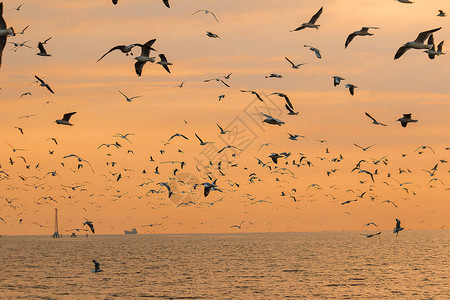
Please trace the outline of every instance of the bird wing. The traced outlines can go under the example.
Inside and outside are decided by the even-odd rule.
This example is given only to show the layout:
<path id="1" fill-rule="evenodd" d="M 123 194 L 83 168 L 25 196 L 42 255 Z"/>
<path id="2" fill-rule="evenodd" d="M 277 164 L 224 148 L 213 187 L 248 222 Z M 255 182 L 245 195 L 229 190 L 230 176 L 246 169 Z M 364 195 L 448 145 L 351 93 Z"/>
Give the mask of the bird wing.
<path id="1" fill-rule="evenodd" d="M 164 54 L 160 54 L 159 56 L 161 60 L 161 62 L 166 62 L 167 64 L 167 59 Z M 162 64 L 162 65 L 167 72 L 170 73 L 170 71 L 168 65 L 164 64 Z"/>
<path id="2" fill-rule="evenodd" d="M 42 43 L 40 41 L 38 44 L 38 48 L 40 52 L 40 53 L 47 54 L 47 53 Z"/>
<path id="3" fill-rule="evenodd" d="M 135 70 L 137 75 L 140 76 L 141 76 L 142 71 L 143 69 L 144 64 L 145 66 L 145 62 L 141 62 L 137 61 L 135 64 Z"/>
<path id="4" fill-rule="evenodd" d="M 443 41 L 439 43 L 437 48 L 438 52 L 442 52 L 444 41 Z"/>
<path id="5" fill-rule="evenodd" d="M 220 22 L 218 20 L 214 13 L 210 11 L 210 12 L 218 23 Z"/>
<path id="6" fill-rule="evenodd" d="M 7 27 L 4 19 L 3 18 L 3 2 L 1 2 L 0 5 L 0 29 L 6 29 L 6 27 Z"/>
<path id="7" fill-rule="evenodd" d="M 53 95 L 54 93 L 54 92 L 48 84 L 44 86 L 52 93 Z"/>
<path id="8" fill-rule="evenodd" d="M 291 107 L 290 108 L 288 104 L 285 104 L 285 108 L 291 113 L 295 113 Z"/>
<path id="9" fill-rule="evenodd" d="M 222 127 L 218 124 L 216 122 L 216 124 L 220 130 L 222 133 L 223 131 Z"/>
<path id="10" fill-rule="evenodd" d="M 201 9 L 202 10 L 199 10 L 193 13 L 192 15 L 194 15 L 200 12 L 205 11 Z"/>
<path id="11" fill-rule="evenodd" d="M 354 38 L 354 37 L 357 35 L 353 33 L 349 35 L 346 40 L 345 44 L 345 48 L 347 48 L 347 47 Z"/>
<path id="12" fill-rule="evenodd" d="M 398 59 L 407 51 L 411 49 L 409 46 L 403 45 L 405 46 L 400 47 L 396 53 L 394 57 L 394 60 Z"/>
<path id="13" fill-rule="evenodd" d="M 219 81 L 223 83 L 226 87 L 231 87 L 221 79 L 216 79 Z"/>
<path id="14" fill-rule="evenodd" d="M 258 93 L 253 91 L 252 94 L 256 95 L 256 96 L 261 102 L 265 102 L 263 100 Z"/>
<path id="15" fill-rule="evenodd" d="M 295 65 L 289 58 L 285 57 L 285 58 L 292 66 L 296 66 Z"/>
<path id="16" fill-rule="evenodd" d="M 284 97 L 287 105 L 293 110 L 294 109 L 292 104 L 289 99 L 286 95 L 282 96 Z"/>
<path id="17" fill-rule="evenodd" d="M 201 143 L 203 143 L 202 139 L 196 134 L 195 135 Z M 219 127 L 220 127 L 220 126 L 219 125 Z"/>
<path id="18" fill-rule="evenodd" d="M 371 115 L 366 112 L 365 113 L 366 117 L 367 116 L 375 122 L 378 123 Z"/>
<path id="19" fill-rule="evenodd" d="M 5 36 L 6 37 L 2 37 L 4 36 L 0 37 L 0 65 L 1 67 L 1 62 L 3 50 L 6 44 L 7 37 Z M 3 18 L 0 18 L 0 20 L 3 20 Z"/>
<path id="20" fill-rule="evenodd" d="M 125 47 L 125 45 L 120 45 L 116 46 L 112 48 L 96 61 L 98 62 L 106 56 L 106 55 L 115 50 L 122 49 L 120 48 Z"/>
<path id="21" fill-rule="evenodd" d="M 426 39 L 427 39 L 429 35 L 441 29 L 443 27 L 438 27 L 440 28 L 431 29 L 433 30 L 426 31 L 419 33 L 419 34 L 415 40 L 415 42 L 422 43 L 424 43 Z"/>
<path id="22" fill-rule="evenodd" d="M 313 16 L 310 20 L 309 23 L 314 24 L 315 24 L 315 23 L 321 15 L 323 11 L 323 7 L 321 7 L 318 12 L 314 15 Z"/>
<path id="23" fill-rule="evenodd" d="M 45 84 L 45 82 L 37 76 L 35 74 L 35 78 L 43 84 Z"/>
<path id="24" fill-rule="evenodd" d="M 166 7 L 170 8 L 169 0 L 163 0 L 163 4 L 164 3 Z"/>
<path id="25" fill-rule="evenodd" d="M 316 55 L 319 59 L 322 58 L 319 50 L 315 48 L 314 48 L 313 52 L 314 51 Z"/>
<path id="26" fill-rule="evenodd" d="M 68 122 L 72 115 L 76 114 L 76 112 L 70 112 L 72 113 L 68 113 L 64 114 L 63 119 L 63 120 Z"/>

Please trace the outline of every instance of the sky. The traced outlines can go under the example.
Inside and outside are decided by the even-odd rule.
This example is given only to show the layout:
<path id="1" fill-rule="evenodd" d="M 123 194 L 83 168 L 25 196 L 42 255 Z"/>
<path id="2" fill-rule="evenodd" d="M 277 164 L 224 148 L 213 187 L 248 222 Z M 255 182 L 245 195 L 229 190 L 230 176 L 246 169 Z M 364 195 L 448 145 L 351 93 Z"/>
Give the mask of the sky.
<path id="1" fill-rule="evenodd" d="M 0 74 L 0 173 L 0 200 L 0 234 L 52 234 L 54 221 L 54 208 L 58 208 L 60 229 L 66 235 L 90 219 L 99 234 L 119 234 L 134 227 L 141 233 L 176 233 L 362 230 L 363 224 L 375 221 L 381 230 L 392 230 L 398 217 L 407 229 L 437 229 L 446 225 L 450 209 L 449 170 L 450 148 L 450 95 L 448 54 L 431 60 L 421 50 L 411 50 L 394 62 L 394 54 L 401 45 L 416 38 L 419 32 L 441 27 L 434 35 L 436 44 L 449 36 L 449 17 L 437 17 L 438 8 L 450 13 L 449 1 L 417 1 L 413 4 L 403 4 L 396 1 L 306 1 L 292 0 L 230 1 L 172 0 L 170 10 L 160 0 L 121 0 L 114 6 L 109 0 L 82 2 L 52 1 L 26 2 L 17 12 L 20 1 L 4 2 L 4 20 L 18 32 L 29 25 L 24 34 L 8 37 L 8 41 L 30 45 L 15 50 L 10 42 L 4 48 Z M 170 75 L 158 64 L 146 63 L 140 78 L 135 74 L 133 58 L 141 53 L 136 47 L 128 57 L 116 50 L 97 62 L 103 54 L 116 45 L 146 42 L 156 38 L 151 55 L 157 58 L 162 52 L 172 64 Z M 311 18 L 321 6 L 324 12 L 317 22 L 321 28 L 290 32 Z M 356 37 L 345 50 L 346 36 L 364 26 L 375 26 L 370 37 Z M 287 115 L 283 98 L 270 94 L 275 92 L 287 94 L 299 115 Z M 216 179 L 219 191 L 212 191 L 205 199 L 201 184 Z M 286 122 L 280 126 L 262 123 L 260 111 Z M 395 120 L 409 112 L 418 122 L 404 128 Z M 69 112 L 76 112 L 71 121 L 75 126 L 58 125 L 54 121 Z M 37 42 L 50 38 L 45 47 L 51 57 L 37 57 Z M 375 173 L 373 183 L 367 174 L 351 171 L 360 160 L 365 160 L 360 169 Z M 55 95 L 35 83 L 34 74 L 44 79 L 54 91 Z M 292 153 L 275 164 L 270 162 L 270 153 Z M 263 103 L 241 90 L 254 90 L 263 95 Z M 87 161 L 79 170 L 76 158 L 63 158 L 73 153 Z M 159 182 L 168 182 L 175 194 L 170 198 Z M 321 49 L 322 59 L 318 59 L 304 44 Z M 365 111 L 387 126 L 376 126 L 364 115 Z M 334 74 L 346 78 L 338 87 L 332 86 Z M 298 69 L 292 69 L 285 56 L 297 63 L 307 63 Z M 214 143 L 201 147 L 194 134 Z M 129 141 L 112 136 L 117 133 L 131 133 Z M 344 86 L 349 83 L 357 85 L 352 97 Z M 129 96 L 143 96 L 128 103 L 118 90 Z M 302 156 L 314 166 L 296 166 Z M 221 136 L 216 123 L 233 132 Z M 195 12 L 201 8 L 214 12 L 219 22 L 209 14 Z M 306 136 L 295 141 L 288 140 L 288 133 Z M 219 156 L 218 151 L 228 144 L 243 150 L 226 149 Z M 202 82 L 220 76 L 230 88 L 217 81 Z M 221 39 L 207 38 L 206 30 L 217 34 Z M 184 134 L 189 140 L 177 136 L 165 144 L 174 133 Z M 266 78 L 270 73 L 280 74 L 283 78 Z M 97 147 L 117 142 L 121 147 Z M 365 147 L 375 145 L 365 152 L 353 144 Z M 258 164 L 256 158 L 262 160 L 271 170 Z M 437 163 L 437 170 L 432 177 L 429 172 Z M 180 164 L 167 161 L 182 161 L 187 164 L 181 169 Z M 249 182 L 252 172 L 260 179 Z M 229 227 L 244 221 L 240 229 Z M 44 176 L 55 170 L 59 176 Z M 375 165 L 371 160 L 388 159 Z M 14 151 L 8 144 L 26 151 Z M 422 144 L 432 148 L 416 150 Z M 343 155 L 339 163 L 331 161 Z M 342 205 L 346 200 L 359 200 Z M 265 142 L 274 144 L 260 148 Z M 226 95 L 219 103 L 219 95 Z"/>

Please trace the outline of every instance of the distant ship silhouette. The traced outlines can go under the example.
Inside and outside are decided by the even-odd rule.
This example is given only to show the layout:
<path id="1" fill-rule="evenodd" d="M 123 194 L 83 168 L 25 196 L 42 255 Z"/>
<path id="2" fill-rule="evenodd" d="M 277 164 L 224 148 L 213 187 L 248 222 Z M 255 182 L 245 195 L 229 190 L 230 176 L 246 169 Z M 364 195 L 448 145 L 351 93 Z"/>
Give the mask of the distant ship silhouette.
<path id="1" fill-rule="evenodd" d="M 125 230 L 124 231 L 125 234 L 137 234 L 137 231 L 134 227 L 131 231 Z"/>

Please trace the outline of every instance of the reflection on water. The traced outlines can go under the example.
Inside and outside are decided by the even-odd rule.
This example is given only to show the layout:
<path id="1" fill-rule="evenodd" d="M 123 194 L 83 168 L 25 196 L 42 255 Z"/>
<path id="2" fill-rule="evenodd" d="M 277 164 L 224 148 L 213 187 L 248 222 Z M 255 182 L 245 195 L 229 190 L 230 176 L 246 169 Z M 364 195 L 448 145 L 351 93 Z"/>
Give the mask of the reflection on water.
<path id="1" fill-rule="evenodd" d="M 0 275 L 0 297 L 90 298 L 135 297 L 177 298 L 242 298 L 251 299 L 296 297 L 313 298 L 421 298 L 445 298 L 450 295 L 449 238 L 449 230 L 431 231 L 402 231 L 397 240 L 391 232 L 382 232 L 381 245 L 377 238 L 367 239 L 355 232 L 238 234 L 152 235 L 97 236 L 56 239 L 48 237 L 0 237 L 0 261 L 2 268 Z M 98 260 L 104 272 L 94 274 L 92 259 Z"/>

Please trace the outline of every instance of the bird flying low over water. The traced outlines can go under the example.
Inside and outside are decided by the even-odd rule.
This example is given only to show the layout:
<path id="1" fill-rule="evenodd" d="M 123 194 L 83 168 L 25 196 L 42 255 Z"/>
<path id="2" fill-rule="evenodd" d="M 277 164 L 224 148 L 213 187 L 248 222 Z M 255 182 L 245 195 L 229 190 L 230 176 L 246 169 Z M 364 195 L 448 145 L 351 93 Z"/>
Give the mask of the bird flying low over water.
<path id="1" fill-rule="evenodd" d="M 3 2 L 0 2 L 0 66 L 1 68 L 2 55 L 6 42 L 8 36 L 15 36 L 14 28 L 10 27 L 8 29 L 5 21 L 3 17 Z"/>
<path id="2" fill-rule="evenodd" d="M 72 113 L 68 113 L 64 114 L 63 118 L 59 120 L 54 121 L 58 124 L 63 125 L 67 125 L 72 126 L 74 125 L 69 122 L 69 121 L 72 115 L 76 114 L 76 112 L 70 112 Z"/>
<path id="3" fill-rule="evenodd" d="M 398 59 L 406 52 L 411 49 L 429 49 L 433 46 L 432 45 L 426 44 L 424 43 L 431 34 L 441 29 L 443 27 L 438 27 L 440 28 L 437 28 L 419 33 L 419 34 L 415 40 L 406 43 L 402 46 L 399 48 L 394 57 L 394 60 Z"/>
<path id="4" fill-rule="evenodd" d="M 347 48 L 351 41 L 357 36 L 372 36 L 373 34 L 368 32 L 369 29 L 380 29 L 377 27 L 363 27 L 358 31 L 356 31 L 350 34 L 347 38 L 345 44 L 345 48 Z"/>
<path id="5" fill-rule="evenodd" d="M 312 28 L 319 29 L 320 25 L 317 25 L 315 24 L 318 19 L 321 15 L 323 11 L 323 7 L 321 7 L 315 15 L 313 15 L 309 22 L 303 23 L 302 24 L 302 25 L 293 30 L 290 31 L 298 31 L 307 28 Z"/>
<path id="6" fill-rule="evenodd" d="M 393 233 L 397 234 L 396 235 L 397 238 L 399 232 L 403 230 L 404 228 L 401 227 L 401 221 L 398 219 L 396 219 L 396 225 L 394 229 L 393 228 Z"/>
<path id="7" fill-rule="evenodd" d="M 94 260 L 93 261 L 95 268 L 96 269 L 92 270 L 92 273 L 96 273 L 101 272 L 104 270 L 100 269 L 100 263 L 98 261 Z M 115 0 L 116 2 L 117 4 L 117 0 Z"/>
<path id="8" fill-rule="evenodd" d="M 415 123 L 419 121 L 417 120 L 412 119 L 411 115 L 413 115 L 410 113 L 408 114 L 403 114 L 403 117 L 398 119 L 397 121 L 400 121 L 402 126 L 402 127 L 406 127 L 408 123 Z"/>
<path id="9" fill-rule="evenodd" d="M 82 225 L 84 225 L 82 226 L 86 225 L 91 229 L 92 233 L 95 233 L 94 226 L 92 222 L 93 221 L 86 220 L 85 223 L 84 221 Z"/>

